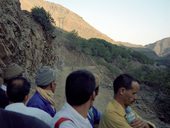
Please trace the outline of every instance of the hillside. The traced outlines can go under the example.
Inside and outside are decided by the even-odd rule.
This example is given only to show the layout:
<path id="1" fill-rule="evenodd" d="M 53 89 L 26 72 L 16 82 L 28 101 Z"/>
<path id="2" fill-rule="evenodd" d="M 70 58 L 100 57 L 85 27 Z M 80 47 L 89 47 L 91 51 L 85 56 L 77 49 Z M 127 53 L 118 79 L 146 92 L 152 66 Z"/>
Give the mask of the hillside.
<path id="1" fill-rule="evenodd" d="M 57 105 L 58 111 L 65 102 L 64 91 L 65 79 L 69 72 L 79 69 L 86 69 L 98 75 L 100 80 L 100 91 L 99 95 L 95 101 L 95 105 L 102 111 L 103 111 L 108 101 L 113 98 L 112 86 L 112 82 L 115 77 L 121 73 L 129 73 L 138 78 L 143 83 L 148 84 L 142 86 L 142 92 L 140 93 L 138 102 L 134 106 L 136 111 L 147 119 L 155 123 L 160 128 L 164 128 L 169 127 L 170 114 L 168 97 L 169 91 L 167 94 L 162 91 L 165 87 L 170 87 L 169 82 L 168 84 L 170 74 L 167 73 L 166 68 L 161 68 L 153 65 L 153 61 L 144 55 L 131 49 L 114 45 L 104 40 L 96 38 L 89 39 L 85 39 L 77 35 L 77 32 L 67 32 L 57 28 L 55 28 L 52 37 L 48 38 L 42 26 L 37 22 L 35 22 L 31 13 L 26 11 L 22 11 L 20 5 L 19 0 L 0 0 L 0 39 L 0 69 L 2 69 L 12 62 L 17 63 L 23 67 L 27 76 L 32 81 L 32 91 L 35 91 L 34 80 L 35 72 L 41 65 L 49 65 L 54 68 L 59 70 L 59 76 L 57 79 L 57 88 L 55 93 L 55 97 Z M 156 109 L 160 107 L 160 111 Z M 155 93 L 148 93 L 153 92 Z"/>
<path id="2" fill-rule="evenodd" d="M 155 53 L 156 52 L 151 49 L 147 48 L 142 47 L 144 48 L 141 47 L 139 48 L 134 48 L 132 49 L 141 53 L 154 60 L 160 59 L 159 58 L 159 56 Z"/>
<path id="3" fill-rule="evenodd" d="M 130 47 L 139 47 L 138 45 L 134 45 L 126 42 L 117 42 L 112 39 L 106 35 L 102 33 L 96 29 L 92 26 L 87 23 L 83 18 L 70 10 L 66 8 L 61 5 L 54 3 L 49 2 L 44 0 L 20 0 L 21 4 L 22 11 L 23 10 L 25 10 L 30 11 L 31 9 L 32 8 L 36 6 L 44 7 L 47 11 L 49 11 L 52 16 L 54 19 L 57 27 L 61 28 L 69 32 L 74 30 L 78 32 L 78 35 L 82 37 L 87 39 L 94 38 L 98 38 L 103 39 L 114 44 L 122 45 Z"/>
<path id="4" fill-rule="evenodd" d="M 154 51 L 158 56 L 165 56 L 169 54 L 170 54 L 170 37 L 166 38 L 165 38 L 161 40 L 157 41 L 156 42 L 145 46 L 145 47 L 150 49 Z"/>

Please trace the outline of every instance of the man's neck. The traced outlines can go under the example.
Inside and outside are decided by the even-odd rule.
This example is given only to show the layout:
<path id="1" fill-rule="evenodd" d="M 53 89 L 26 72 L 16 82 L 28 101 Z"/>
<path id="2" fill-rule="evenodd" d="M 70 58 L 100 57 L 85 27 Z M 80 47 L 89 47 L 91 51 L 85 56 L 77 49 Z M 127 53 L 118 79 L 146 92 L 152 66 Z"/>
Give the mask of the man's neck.
<path id="1" fill-rule="evenodd" d="M 85 118 L 87 118 L 87 116 L 89 109 L 89 105 L 86 103 L 80 106 L 72 106 L 77 112 Z"/>
<path id="2" fill-rule="evenodd" d="M 9 104 L 21 103 L 25 105 L 25 102 L 15 102 L 9 101 Z"/>
<path id="3" fill-rule="evenodd" d="M 123 102 L 119 97 L 114 97 L 114 98 L 125 110 L 126 107 Z"/>

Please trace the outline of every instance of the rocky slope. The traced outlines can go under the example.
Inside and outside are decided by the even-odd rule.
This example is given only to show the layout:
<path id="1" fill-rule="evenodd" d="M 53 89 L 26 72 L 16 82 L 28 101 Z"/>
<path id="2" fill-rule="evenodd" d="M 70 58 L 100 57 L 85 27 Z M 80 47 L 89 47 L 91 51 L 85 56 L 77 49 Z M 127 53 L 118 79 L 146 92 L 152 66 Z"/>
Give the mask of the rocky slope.
<path id="1" fill-rule="evenodd" d="M 46 62 L 52 63 L 54 63 L 49 60 L 49 61 L 47 60 L 53 56 L 54 55 L 50 54 L 49 53 L 48 58 L 45 54 L 49 46 L 47 41 L 45 38 L 44 33 L 41 26 L 35 22 L 29 13 L 25 11 L 21 11 L 20 4 L 18 0 L 0 0 L 0 6 L 1 4 L 0 13 L 0 64 L 1 68 L 3 68 L 8 64 L 12 62 L 15 62 L 21 65 L 25 68 L 26 72 L 33 71 L 35 71 L 38 67 Z"/>

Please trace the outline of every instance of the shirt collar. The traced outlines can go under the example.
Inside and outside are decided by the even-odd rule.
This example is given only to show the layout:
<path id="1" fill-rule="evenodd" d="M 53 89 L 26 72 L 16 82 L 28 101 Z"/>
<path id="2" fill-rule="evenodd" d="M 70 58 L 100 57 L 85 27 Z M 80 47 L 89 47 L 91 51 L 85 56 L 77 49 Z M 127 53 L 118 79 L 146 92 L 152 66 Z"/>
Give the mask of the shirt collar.
<path id="1" fill-rule="evenodd" d="M 91 125 L 88 119 L 89 118 L 85 118 L 75 110 L 72 106 L 67 103 L 65 103 L 64 108 L 67 109 L 68 114 L 67 112 L 68 118 L 70 118 L 72 120 L 73 118 L 73 122 L 78 126 L 84 127 L 85 125 L 87 128 L 91 128 Z M 70 117 L 71 115 L 71 118 Z"/>
<path id="2" fill-rule="evenodd" d="M 72 106 L 67 103 L 65 103 L 65 108 L 66 106 L 69 110 L 70 108 L 70 112 L 71 110 L 75 115 L 76 113 L 76 116 L 80 118 L 82 120 L 86 120 L 88 118 L 85 118 L 75 110 Z"/>
<path id="3" fill-rule="evenodd" d="M 111 102 L 113 109 L 114 107 L 114 111 L 120 115 L 124 117 L 126 115 L 125 110 L 119 102 L 118 103 L 115 99 Z"/>

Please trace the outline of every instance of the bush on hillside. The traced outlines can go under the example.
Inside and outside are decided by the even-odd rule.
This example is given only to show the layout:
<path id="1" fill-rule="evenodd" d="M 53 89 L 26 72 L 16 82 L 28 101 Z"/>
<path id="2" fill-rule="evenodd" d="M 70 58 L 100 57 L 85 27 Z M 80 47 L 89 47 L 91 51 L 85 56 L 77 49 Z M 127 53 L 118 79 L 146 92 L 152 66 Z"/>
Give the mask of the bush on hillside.
<path id="1" fill-rule="evenodd" d="M 131 53 L 132 57 L 133 57 L 137 59 L 137 61 L 138 61 L 145 64 L 153 64 L 153 60 L 152 60 L 147 57 L 145 57 L 147 56 L 141 53 L 136 51 L 132 51 L 132 55 Z"/>
<path id="2" fill-rule="evenodd" d="M 152 64 L 153 61 L 146 56 L 141 53 L 135 51 L 131 49 L 120 46 L 114 45 L 102 39 L 92 38 L 88 40 L 82 38 L 78 36 L 77 32 L 74 30 L 66 35 L 66 38 L 69 40 L 70 44 L 66 47 L 69 48 L 71 50 L 75 50 L 79 52 L 82 52 L 89 55 L 97 57 L 101 57 L 105 59 L 108 63 L 113 63 L 115 59 L 116 59 L 119 57 L 124 59 L 125 60 L 132 60 L 137 61 L 144 64 Z"/>
<path id="3" fill-rule="evenodd" d="M 166 68 L 161 68 L 150 65 L 142 65 L 141 67 L 131 70 L 132 71 L 128 72 L 136 78 L 139 79 L 142 83 L 146 83 L 148 85 L 156 86 L 160 86 L 168 88 L 170 88 L 170 82 L 167 81 L 170 81 L 170 72 L 169 74 L 170 69 Z"/>
<path id="4" fill-rule="evenodd" d="M 45 31 L 49 31 L 53 29 L 53 25 L 51 24 L 55 24 L 54 20 L 49 12 L 48 12 L 42 7 L 35 7 L 31 9 L 32 17 L 33 15 L 34 20 L 41 24 L 41 25 Z"/>

